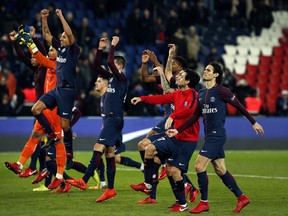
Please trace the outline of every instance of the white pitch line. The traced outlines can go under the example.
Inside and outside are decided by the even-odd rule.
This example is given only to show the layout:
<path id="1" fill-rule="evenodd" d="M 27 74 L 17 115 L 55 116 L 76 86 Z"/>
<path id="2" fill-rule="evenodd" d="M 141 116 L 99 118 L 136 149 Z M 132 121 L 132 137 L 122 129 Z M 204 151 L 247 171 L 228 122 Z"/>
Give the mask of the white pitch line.
<path id="1" fill-rule="evenodd" d="M 264 176 L 250 175 L 234 174 L 232 175 L 236 177 L 250 178 L 267 179 L 285 180 L 288 180 L 288 177 L 271 176 Z M 135 171 L 139 172 L 140 171 L 134 168 L 121 168 L 117 167 L 117 170 L 131 171 Z M 206 174 L 216 176 L 216 174 L 214 173 L 208 173 Z M 194 172 L 188 172 L 188 174 L 197 174 Z"/>

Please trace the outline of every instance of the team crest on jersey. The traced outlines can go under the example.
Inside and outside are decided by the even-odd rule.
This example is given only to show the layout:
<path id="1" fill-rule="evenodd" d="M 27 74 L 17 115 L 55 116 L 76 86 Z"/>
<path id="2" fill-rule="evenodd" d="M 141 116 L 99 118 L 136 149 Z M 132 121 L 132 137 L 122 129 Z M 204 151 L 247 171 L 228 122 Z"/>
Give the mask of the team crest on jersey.
<path id="1" fill-rule="evenodd" d="M 188 102 L 186 102 L 188 101 L 184 102 L 184 107 L 187 107 L 188 106 Z"/>
<path id="2" fill-rule="evenodd" d="M 210 102 L 215 102 L 216 101 L 215 97 L 211 97 L 210 100 Z"/>

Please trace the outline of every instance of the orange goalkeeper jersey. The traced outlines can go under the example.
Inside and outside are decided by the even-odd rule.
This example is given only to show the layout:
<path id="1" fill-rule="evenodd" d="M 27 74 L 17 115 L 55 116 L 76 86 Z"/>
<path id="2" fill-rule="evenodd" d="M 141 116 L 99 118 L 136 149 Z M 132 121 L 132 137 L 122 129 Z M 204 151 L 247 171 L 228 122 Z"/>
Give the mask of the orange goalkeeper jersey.
<path id="1" fill-rule="evenodd" d="M 47 68 L 46 76 L 45 81 L 44 89 L 44 93 L 46 93 L 51 90 L 55 88 L 56 84 L 57 77 L 56 76 L 56 61 L 53 61 L 45 57 L 41 52 L 37 52 L 34 56 L 40 64 Z"/>

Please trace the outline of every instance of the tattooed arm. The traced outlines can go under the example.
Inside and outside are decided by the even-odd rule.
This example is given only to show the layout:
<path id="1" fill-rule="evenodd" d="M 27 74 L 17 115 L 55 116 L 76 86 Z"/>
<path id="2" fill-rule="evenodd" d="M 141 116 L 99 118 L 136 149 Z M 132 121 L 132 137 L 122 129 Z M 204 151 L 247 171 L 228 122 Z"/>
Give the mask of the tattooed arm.
<path id="1" fill-rule="evenodd" d="M 175 44 L 168 44 L 169 49 L 169 53 L 166 65 L 165 71 L 165 75 L 167 79 L 167 80 L 171 81 L 169 80 L 173 77 L 172 70 L 172 60 L 175 54 L 176 47 Z"/>
<path id="2" fill-rule="evenodd" d="M 53 36 L 52 36 L 50 31 L 48 25 L 47 17 L 49 16 L 49 10 L 47 9 L 43 9 L 42 11 L 41 9 L 42 25 L 42 33 L 44 38 L 50 46 L 52 44 L 52 40 Z"/>
<path id="3" fill-rule="evenodd" d="M 161 81 L 162 89 L 163 89 L 163 93 L 165 93 L 165 94 L 173 92 L 175 90 L 172 88 L 170 88 L 169 84 L 166 78 L 164 73 L 163 72 L 163 68 L 159 66 L 155 68 L 154 69 L 155 71 L 156 69 L 160 77 Z"/>

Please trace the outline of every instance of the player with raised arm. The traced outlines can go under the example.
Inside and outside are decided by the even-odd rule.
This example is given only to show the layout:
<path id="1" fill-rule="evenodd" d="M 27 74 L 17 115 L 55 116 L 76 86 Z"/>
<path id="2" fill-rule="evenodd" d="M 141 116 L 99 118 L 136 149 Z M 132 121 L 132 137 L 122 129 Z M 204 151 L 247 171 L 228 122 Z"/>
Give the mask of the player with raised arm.
<path id="1" fill-rule="evenodd" d="M 58 106 L 61 124 L 61 126 L 64 132 L 65 142 L 67 150 L 67 163 L 71 162 L 73 157 L 72 140 L 72 131 L 70 127 L 70 121 L 72 114 L 72 110 L 77 93 L 76 88 L 76 66 L 80 50 L 77 44 L 76 44 L 74 36 L 60 9 L 56 9 L 56 13 L 62 24 L 64 31 L 61 35 L 60 42 L 51 35 L 48 25 L 47 17 L 49 16 L 49 10 L 45 9 L 41 10 L 42 22 L 42 30 L 44 39 L 51 45 L 57 49 L 58 53 L 56 60 L 57 83 L 55 88 L 41 97 L 32 108 L 32 112 L 34 116 L 44 128 L 48 135 L 48 140 L 45 147 L 47 147 L 59 141 L 59 138 L 56 133 L 52 129 L 47 119 L 43 114 L 42 111 L 46 109 L 52 109 Z M 61 176 L 57 177 L 60 181 Z"/>
<path id="2" fill-rule="evenodd" d="M 226 131 L 224 126 L 226 115 L 226 104 L 229 103 L 240 111 L 250 122 L 256 134 L 264 134 L 264 130 L 249 113 L 228 88 L 226 88 L 222 85 L 223 69 L 222 65 L 218 62 L 212 62 L 204 69 L 203 79 L 206 83 L 206 87 L 199 91 L 199 99 L 196 110 L 193 114 L 183 125 L 175 127 L 175 129 L 170 129 L 165 133 L 170 137 L 179 135 L 189 127 L 199 120 L 200 115 L 202 114 L 203 118 L 205 137 L 205 141 L 200 151 L 195 163 L 195 169 L 197 173 L 199 186 L 201 195 L 201 201 L 196 207 L 189 211 L 191 213 L 201 213 L 209 210 L 208 197 L 208 177 L 206 171 L 207 166 L 211 162 L 217 175 L 221 178 L 226 187 L 237 197 L 238 201 L 236 207 L 233 211 L 235 213 L 239 213 L 244 207 L 250 203 L 249 199 L 243 193 L 238 186 L 234 178 L 227 169 L 225 163 L 225 157 L 224 146 L 226 139 Z"/>
<path id="3" fill-rule="evenodd" d="M 101 202 L 111 198 L 117 195 L 116 191 L 114 188 L 114 183 L 116 170 L 115 159 L 115 147 L 122 144 L 122 130 L 124 126 L 124 104 L 128 88 L 128 79 L 123 70 L 125 66 L 125 59 L 121 56 L 114 56 L 115 49 L 119 41 L 119 37 L 113 36 L 109 52 L 107 63 L 108 63 L 109 71 L 107 71 L 101 67 L 101 58 L 103 50 L 107 45 L 109 39 L 105 38 L 100 38 L 99 45 L 95 58 L 95 69 L 101 76 L 109 81 L 107 91 L 101 96 L 101 115 L 103 119 L 103 125 L 100 134 L 96 143 L 94 146 L 93 154 L 85 174 L 83 177 L 77 180 L 67 180 L 67 182 L 85 191 L 89 179 L 93 173 L 99 166 L 103 154 L 105 153 L 107 168 L 107 173 L 108 187 L 101 196 L 95 202 Z"/>
<path id="4" fill-rule="evenodd" d="M 190 127 L 181 135 L 171 139 L 165 135 L 147 145 L 145 152 L 145 164 L 144 168 L 145 180 L 144 184 L 146 192 L 150 192 L 154 184 L 157 184 L 158 178 L 154 171 L 154 158 L 157 157 L 162 160 L 167 159 L 167 172 L 171 174 L 173 181 L 172 189 L 178 202 L 172 205 L 167 212 L 178 212 L 187 210 L 188 208 L 186 201 L 183 178 L 181 173 L 186 173 L 188 169 L 189 161 L 197 145 L 199 137 L 199 122 Z M 131 100 L 132 105 L 141 102 L 156 104 L 174 103 L 174 112 L 168 118 L 165 124 L 166 129 L 171 127 L 172 123 L 177 127 L 187 120 L 192 112 L 194 111 L 198 97 L 197 98 L 197 93 L 194 89 L 199 82 L 200 78 L 198 74 L 190 69 L 187 68 L 180 71 L 176 78 L 176 83 L 180 89 L 169 94 L 154 96 L 148 96 L 136 97 Z M 160 74 L 163 72 L 163 67 L 155 67 Z"/>

